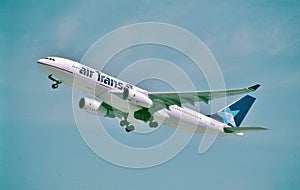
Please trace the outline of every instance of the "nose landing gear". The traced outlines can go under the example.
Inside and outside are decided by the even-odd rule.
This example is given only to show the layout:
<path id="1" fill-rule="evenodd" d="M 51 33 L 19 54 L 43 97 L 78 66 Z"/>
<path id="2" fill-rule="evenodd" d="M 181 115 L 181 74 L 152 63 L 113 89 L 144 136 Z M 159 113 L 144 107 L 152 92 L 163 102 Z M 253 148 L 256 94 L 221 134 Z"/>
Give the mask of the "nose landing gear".
<path id="1" fill-rule="evenodd" d="M 52 76 L 52 75 L 51 73 L 48 77 L 49 79 L 55 82 L 55 83 L 50 86 L 54 89 L 58 88 L 58 85 L 62 83 L 62 82 L 56 79 Z"/>
<path id="2" fill-rule="evenodd" d="M 58 88 L 58 84 L 54 83 L 56 84 L 52 84 L 51 87 L 54 89 Z"/>

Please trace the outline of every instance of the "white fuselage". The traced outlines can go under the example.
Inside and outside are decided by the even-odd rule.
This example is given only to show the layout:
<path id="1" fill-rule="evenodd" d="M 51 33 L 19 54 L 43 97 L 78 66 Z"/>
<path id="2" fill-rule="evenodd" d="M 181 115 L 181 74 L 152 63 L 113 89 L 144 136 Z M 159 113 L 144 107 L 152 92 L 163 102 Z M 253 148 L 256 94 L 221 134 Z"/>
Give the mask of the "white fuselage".
<path id="1" fill-rule="evenodd" d="M 132 113 L 137 110 L 141 109 L 141 107 L 134 104 L 128 103 L 128 100 L 124 100 L 110 92 L 121 91 L 125 88 L 132 89 L 147 95 L 147 91 L 113 77 L 77 62 L 62 58 L 54 57 L 51 59 L 39 59 L 38 62 L 42 69 L 51 74 L 62 82 L 95 96 L 104 102 L 121 111 L 129 114 L 128 121 L 132 123 L 138 122 L 140 123 L 141 121 L 134 119 Z M 171 105 L 168 109 L 163 109 L 156 112 L 153 116 L 156 121 L 164 123 L 166 125 L 186 131 L 201 133 L 205 132 L 206 128 L 214 129 L 219 132 L 219 136 L 231 135 L 223 132 L 223 127 L 230 127 L 225 124 L 188 108 L 175 105 Z"/>

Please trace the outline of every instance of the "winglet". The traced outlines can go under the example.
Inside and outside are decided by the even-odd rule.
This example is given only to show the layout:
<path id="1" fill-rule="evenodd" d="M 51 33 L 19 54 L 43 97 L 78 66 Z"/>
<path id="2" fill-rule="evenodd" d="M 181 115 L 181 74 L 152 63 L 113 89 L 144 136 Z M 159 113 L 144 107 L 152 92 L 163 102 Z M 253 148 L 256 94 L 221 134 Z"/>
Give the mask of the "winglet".
<path id="1" fill-rule="evenodd" d="M 248 87 L 248 90 L 253 91 L 257 90 L 261 85 L 259 84 L 255 84 L 257 85 L 254 85 L 250 87 Z"/>

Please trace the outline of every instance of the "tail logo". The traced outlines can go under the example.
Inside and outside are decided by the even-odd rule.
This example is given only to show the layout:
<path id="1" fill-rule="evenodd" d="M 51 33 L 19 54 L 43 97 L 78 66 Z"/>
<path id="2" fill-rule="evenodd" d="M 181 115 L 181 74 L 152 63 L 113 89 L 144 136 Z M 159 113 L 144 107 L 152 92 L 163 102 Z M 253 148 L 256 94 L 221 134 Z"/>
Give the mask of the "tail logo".
<path id="1" fill-rule="evenodd" d="M 219 116 L 223 118 L 224 125 L 225 124 L 229 124 L 233 127 L 236 127 L 236 124 L 234 118 L 238 113 L 241 110 L 230 110 L 230 109 L 228 106 L 226 109 L 221 112 L 217 113 Z"/>

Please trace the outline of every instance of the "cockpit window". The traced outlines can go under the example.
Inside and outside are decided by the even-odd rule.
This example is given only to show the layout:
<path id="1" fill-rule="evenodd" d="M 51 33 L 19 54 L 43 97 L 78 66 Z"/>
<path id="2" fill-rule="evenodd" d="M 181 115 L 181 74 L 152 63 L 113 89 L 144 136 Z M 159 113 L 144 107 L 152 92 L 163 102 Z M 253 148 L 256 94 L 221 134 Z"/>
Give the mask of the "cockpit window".
<path id="1" fill-rule="evenodd" d="M 55 59 L 47 57 L 44 59 L 52 60 L 50 61 L 55 61 Z"/>

